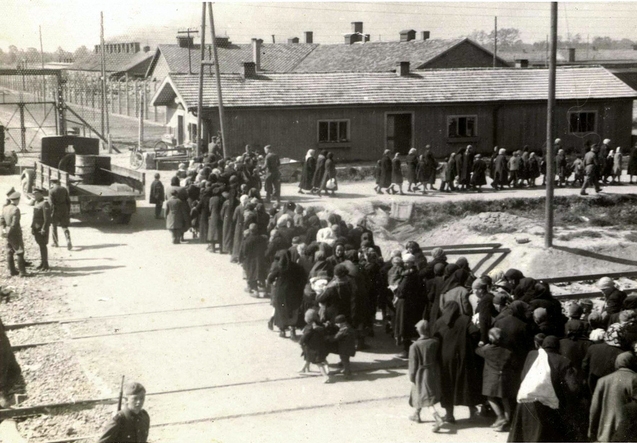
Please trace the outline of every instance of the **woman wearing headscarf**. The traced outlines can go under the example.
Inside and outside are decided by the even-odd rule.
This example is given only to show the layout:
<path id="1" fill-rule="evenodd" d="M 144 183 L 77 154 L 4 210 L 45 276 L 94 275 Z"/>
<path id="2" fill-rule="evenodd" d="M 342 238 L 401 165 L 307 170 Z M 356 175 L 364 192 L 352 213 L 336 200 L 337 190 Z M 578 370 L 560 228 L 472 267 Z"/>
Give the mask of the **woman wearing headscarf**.
<path id="1" fill-rule="evenodd" d="M 408 241 L 405 247 L 406 252 L 414 256 L 418 272 L 424 271 L 424 270 L 427 265 L 427 260 L 425 256 L 418 243 L 414 241 Z"/>
<path id="2" fill-rule="evenodd" d="M 440 307 L 440 299 L 444 285 L 445 276 L 444 278 L 446 266 L 444 263 L 440 262 L 434 265 L 432 278 L 426 280 L 425 285 L 425 290 L 427 294 L 428 304 L 427 308 L 428 312 L 424 315 L 429 321 L 430 329 L 440 317 L 442 309 Z"/>
<path id="3" fill-rule="evenodd" d="M 472 419 L 476 412 L 475 406 L 481 402 L 481 364 L 475 352 L 479 339 L 479 332 L 477 328 L 471 321 L 471 317 L 461 313 L 460 306 L 454 301 L 450 301 L 445 304 L 442 315 L 436 322 L 433 329 L 434 334 L 441 342 L 441 383 L 442 387 L 441 404 L 446 411 L 444 421 L 451 424 L 455 423 L 454 406 L 468 406 Z"/>
<path id="4" fill-rule="evenodd" d="M 334 196 L 335 192 L 338 188 L 336 167 L 336 163 L 334 159 L 334 155 L 331 151 L 327 154 L 327 158 L 325 162 L 325 170 L 321 184 L 320 188 L 317 193 L 320 198 L 321 192 L 325 191 L 327 195 L 327 191 L 331 191 L 331 195 Z"/>
<path id="5" fill-rule="evenodd" d="M 423 317 L 427 301 L 426 295 L 423 290 L 422 282 L 419 277 L 414 255 L 409 255 L 404 262 L 404 268 L 402 272 L 402 277 L 394 293 L 396 299 L 395 306 L 396 312 L 394 324 L 394 334 L 397 344 L 403 344 L 403 351 L 399 357 L 404 359 L 408 358 L 409 348 L 416 333 L 415 326 Z"/>
<path id="6" fill-rule="evenodd" d="M 355 300 L 355 289 L 352 280 L 349 276 L 349 272 L 346 265 L 342 263 L 334 268 L 334 277 L 326 287 L 324 292 L 316 298 L 320 306 L 321 318 L 323 320 L 335 324 L 334 319 L 339 315 L 344 315 L 350 324 L 352 320 L 352 310 Z"/>
<path id="7" fill-rule="evenodd" d="M 382 193 L 382 189 L 386 189 L 390 187 L 392 182 L 392 160 L 390 156 L 392 152 L 389 150 L 385 150 L 381 158 L 380 169 L 380 176 L 378 185 L 380 193 Z"/>
<path id="8" fill-rule="evenodd" d="M 616 357 L 614 364 L 616 371 L 598 380 L 593 396 L 591 405 L 588 435 L 591 441 L 607 442 L 611 440 L 617 428 L 625 418 L 622 413 L 624 406 L 630 402 L 637 394 L 637 357 L 631 352 L 624 352 Z"/>
<path id="9" fill-rule="evenodd" d="M 264 285 L 267 274 L 267 265 L 265 259 L 265 253 L 267 246 L 267 237 L 259 235 L 256 223 L 251 223 L 248 228 L 248 233 L 241 246 L 240 259 L 244 269 L 248 286 L 246 290 L 247 293 L 258 295 L 258 284 Z"/>
<path id="10" fill-rule="evenodd" d="M 400 195 L 404 195 L 402 188 L 403 181 L 402 164 L 400 157 L 400 153 L 396 152 L 392 160 L 391 179 L 391 184 L 387 191 L 389 193 L 394 194 L 398 193 L 394 187 L 398 187 Z"/>
<path id="11" fill-rule="evenodd" d="M 440 299 L 440 307 L 442 310 L 448 301 L 455 301 L 459 305 L 462 315 L 472 316 L 473 312 L 472 307 L 469 301 L 469 290 L 464 285 L 469 276 L 466 270 L 457 266 L 459 265 L 448 265 L 447 269 L 453 266 L 457 268 L 445 278 L 445 282 Z M 445 272 L 447 275 L 447 270 Z"/>
<path id="12" fill-rule="evenodd" d="M 486 185 L 486 174 L 487 166 L 480 154 L 475 154 L 474 161 L 472 167 L 471 184 L 472 188 L 477 189 L 478 192 L 482 192 L 481 186 Z"/>
<path id="13" fill-rule="evenodd" d="M 588 349 L 591 346 L 592 342 L 588 339 L 587 326 L 584 322 L 573 323 L 566 323 L 566 337 L 560 340 L 559 353 L 570 360 L 575 368 L 581 368 Z"/>
<path id="14" fill-rule="evenodd" d="M 468 145 L 464 154 L 462 161 L 462 189 L 466 191 L 470 185 L 471 187 L 471 177 L 472 173 L 475 154 L 473 150 L 473 146 Z"/>
<path id="15" fill-rule="evenodd" d="M 604 342 L 593 344 L 589 347 L 582 363 L 582 371 L 588 382 L 590 393 L 594 393 L 598 380 L 603 377 L 611 373 L 615 370 L 614 363 L 617 356 L 622 353 L 620 333 L 619 330 L 619 324 L 614 324 L 609 326 L 603 337 Z"/>
<path id="16" fill-rule="evenodd" d="M 463 285 L 467 288 L 471 288 L 472 283 L 476 279 L 475 275 L 472 270 L 466 257 L 461 257 L 457 259 L 456 264 L 461 269 L 465 270 L 467 275 L 466 279 Z"/>
<path id="17" fill-rule="evenodd" d="M 227 198 L 224 202 L 221 209 L 220 214 L 222 221 L 222 253 L 227 254 L 232 253 L 234 236 L 234 226 L 233 219 L 234 211 L 237 205 L 238 201 L 237 197 L 238 193 L 238 180 L 236 176 L 232 176 L 230 179 L 230 185 Z"/>
<path id="18" fill-rule="evenodd" d="M 345 255 L 345 246 L 342 242 L 338 241 L 334 243 L 333 255 L 327 258 L 327 263 L 328 261 L 333 268 L 340 263 L 342 263 L 346 260 Z"/>
<path id="19" fill-rule="evenodd" d="M 328 153 L 324 149 L 318 156 L 314 173 L 312 180 L 313 192 L 316 192 L 320 190 L 323 177 L 325 173 L 325 165 L 327 158 Z"/>
<path id="20" fill-rule="evenodd" d="M 442 248 L 435 248 L 431 251 L 432 261 L 427 263 L 427 265 L 424 270 L 421 274 L 421 277 L 425 280 L 430 279 L 434 277 L 434 268 L 436 264 L 441 263 L 446 267 L 447 265 L 447 258 L 445 253 Z"/>
<path id="21" fill-rule="evenodd" d="M 212 194 L 208 204 L 209 215 L 208 234 L 208 244 L 209 242 L 208 250 L 211 252 L 216 252 L 216 246 L 219 245 L 219 251 L 221 251 L 222 232 L 223 226 L 222 227 L 221 209 L 223 202 L 223 198 L 221 195 L 221 188 L 218 186 L 212 188 Z"/>
<path id="22" fill-rule="evenodd" d="M 419 182 L 417 175 L 418 161 L 417 149 L 411 147 L 406 158 L 407 172 L 406 176 L 408 183 L 408 187 L 407 191 L 412 192 L 416 190 Z M 412 191 L 412 186 L 415 188 Z"/>
<path id="23" fill-rule="evenodd" d="M 455 164 L 455 168 L 457 180 L 457 183 L 460 189 L 462 189 L 462 170 L 464 161 L 465 149 L 466 148 L 459 148 L 454 158 Z"/>
<path id="24" fill-rule="evenodd" d="M 637 174 L 637 144 L 636 144 L 631 151 L 628 166 L 627 173 L 629 176 L 630 184 L 633 184 L 633 176 Z"/>
<path id="25" fill-rule="evenodd" d="M 209 210 L 209 203 L 212 196 L 212 184 L 206 180 L 203 188 L 200 193 L 198 203 L 196 207 L 198 215 L 199 237 L 200 243 L 208 243 L 208 227 L 210 211 Z"/>
<path id="26" fill-rule="evenodd" d="M 502 190 L 504 185 L 508 183 L 508 162 L 506 156 L 506 149 L 499 149 L 498 154 L 494 161 L 493 174 L 494 172 L 493 181 L 493 185 L 495 189 Z"/>
<path id="27" fill-rule="evenodd" d="M 279 328 L 281 337 L 285 337 L 285 331 L 290 328 L 292 339 L 296 338 L 296 334 L 295 327 L 298 322 L 299 309 L 303 299 L 303 291 L 307 277 L 302 267 L 291 260 L 290 254 L 290 250 L 281 250 L 276 253 L 277 260 L 275 265 L 268 276 L 267 281 L 270 285 L 274 285 L 272 301 L 275 310 L 274 319 L 274 324 Z"/>
<path id="28" fill-rule="evenodd" d="M 306 154 L 299 185 L 299 193 L 303 194 L 303 191 L 312 191 L 313 187 L 313 180 L 317 161 L 314 156 L 316 151 L 313 149 L 309 149 Z"/>
<path id="29" fill-rule="evenodd" d="M 513 364 L 518 376 L 517 382 L 519 383 L 519 375 L 528 352 L 534 348 L 533 341 L 533 330 L 531 326 L 527 321 L 527 311 L 529 307 L 526 303 L 516 300 L 509 305 L 506 309 L 507 314 L 502 313 L 494 320 L 494 327 L 501 329 L 502 333 L 501 346 L 511 350 L 514 354 Z"/>
<path id="30" fill-rule="evenodd" d="M 524 274 L 520 271 L 516 269 L 512 268 L 509 268 L 504 274 L 504 278 L 509 284 L 511 289 L 514 290 L 518 285 L 521 279 L 524 278 Z"/>
<path id="31" fill-rule="evenodd" d="M 239 262 L 240 256 L 241 246 L 244 236 L 244 218 L 245 208 L 248 202 L 248 196 L 243 194 L 240 198 L 240 202 L 235 209 L 233 214 L 232 221 L 234 225 L 234 235 L 231 262 L 235 263 Z"/>
<path id="32" fill-rule="evenodd" d="M 436 172 L 438 167 L 438 163 L 432 153 L 430 145 L 426 145 L 424 155 L 424 172 L 423 172 L 425 180 L 423 184 L 425 191 L 428 183 L 430 190 L 435 190 L 434 186 L 436 178 Z"/>
<path id="33" fill-rule="evenodd" d="M 554 409 L 555 403 L 544 399 L 519 404 L 514 414 L 508 439 L 509 442 L 537 442 L 582 441 L 576 439 L 576 429 L 582 427 L 580 423 L 575 422 L 573 413 L 579 402 L 580 385 L 577 378 L 576 372 L 570 361 L 558 353 L 559 341 L 555 336 L 549 336 L 544 339 L 540 350 L 530 352 L 525 362 L 522 374 L 523 380 L 527 377 L 537 377 L 536 373 L 531 371 L 536 360 L 541 354 L 545 352 L 550 372 L 550 385 L 545 388 L 554 391 L 558 406 Z"/>

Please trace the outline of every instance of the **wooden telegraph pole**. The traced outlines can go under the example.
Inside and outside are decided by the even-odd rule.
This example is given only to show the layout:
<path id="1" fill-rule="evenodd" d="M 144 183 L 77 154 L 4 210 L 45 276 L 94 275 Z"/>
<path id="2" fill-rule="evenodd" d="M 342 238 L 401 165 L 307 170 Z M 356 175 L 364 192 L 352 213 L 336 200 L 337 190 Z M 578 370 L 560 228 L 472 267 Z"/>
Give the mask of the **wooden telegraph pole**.
<path id="1" fill-rule="evenodd" d="M 198 95 L 197 118 L 197 136 L 196 157 L 200 156 L 202 151 L 202 123 L 203 101 L 204 64 L 205 60 L 205 37 L 206 15 L 206 3 L 202 1 L 201 35 L 201 59 L 199 69 L 199 84 Z"/>
<path id="2" fill-rule="evenodd" d="M 554 120 L 555 98 L 556 74 L 556 58 L 558 2 L 551 2 L 551 20 L 548 88 L 547 115 L 547 137 L 546 164 L 547 168 L 546 173 L 546 201 L 545 216 L 546 220 L 545 233 L 545 247 L 551 248 L 553 241 L 553 207 L 554 189 L 555 171 L 554 167 L 555 157 L 554 149 L 555 129 Z"/>
<path id="3" fill-rule="evenodd" d="M 497 16 L 495 16 L 494 19 L 494 42 L 493 63 L 494 69 L 497 65 L 497 47 L 498 39 L 497 34 L 498 30 L 497 25 Z"/>
<path id="4" fill-rule="evenodd" d="M 227 149 L 228 142 L 224 127 L 224 113 L 222 93 L 221 87 L 220 72 L 215 34 L 214 19 L 213 14 L 212 3 L 208 1 L 208 13 L 210 22 L 211 34 L 213 50 L 217 90 L 219 113 L 220 129 L 221 133 L 223 154 L 224 158 L 228 156 Z"/>

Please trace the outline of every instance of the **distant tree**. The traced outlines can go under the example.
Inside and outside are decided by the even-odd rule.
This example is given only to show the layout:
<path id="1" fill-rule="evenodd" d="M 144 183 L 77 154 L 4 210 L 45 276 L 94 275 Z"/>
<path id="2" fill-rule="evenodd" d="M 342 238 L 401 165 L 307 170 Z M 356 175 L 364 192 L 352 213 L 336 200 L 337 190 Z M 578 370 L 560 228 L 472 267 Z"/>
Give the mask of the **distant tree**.
<path id="1" fill-rule="evenodd" d="M 524 44 L 520 38 L 520 30 L 516 28 L 499 28 L 497 34 L 498 50 L 506 50 L 521 49 Z M 488 49 L 492 50 L 494 49 L 495 31 L 493 30 L 488 33 L 483 30 L 475 30 L 466 37 L 470 38 Z"/>
<path id="2" fill-rule="evenodd" d="M 75 50 L 73 54 L 73 56 L 74 60 L 78 60 L 81 59 L 88 57 L 90 54 L 90 50 L 89 52 L 88 48 L 84 45 Z"/>

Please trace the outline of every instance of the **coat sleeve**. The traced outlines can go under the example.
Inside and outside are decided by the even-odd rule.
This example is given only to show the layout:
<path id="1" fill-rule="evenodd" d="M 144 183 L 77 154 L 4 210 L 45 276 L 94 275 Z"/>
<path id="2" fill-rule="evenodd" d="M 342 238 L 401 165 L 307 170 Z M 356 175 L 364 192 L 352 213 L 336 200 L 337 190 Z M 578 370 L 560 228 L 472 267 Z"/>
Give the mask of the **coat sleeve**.
<path id="1" fill-rule="evenodd" d="M 117 443 L 117 441 L 121 425 L 120 416 L 121 415 L 117 414 L 112 417 L 111 421 L 106 425 L 102 436 L 98 441 L 98 443 Z"/>
<path id="2" fill-rule="evenodd" d="M 49 228 L 51 221 L 51 215 L 52 211 L 51 210 L 51 206 L 47 201 L 44 202 L 43 213 L 43 218 L 44 218 L 42 230 L 43 229 L 45 230 Z"/>
<path id="3" fill-rule="evenodd" d="M 410 382 L 415 383 L 416 375 L 418 368 L 417 355 L 415 346 L 410 346 L 409 352 L 408 369 Z"/>

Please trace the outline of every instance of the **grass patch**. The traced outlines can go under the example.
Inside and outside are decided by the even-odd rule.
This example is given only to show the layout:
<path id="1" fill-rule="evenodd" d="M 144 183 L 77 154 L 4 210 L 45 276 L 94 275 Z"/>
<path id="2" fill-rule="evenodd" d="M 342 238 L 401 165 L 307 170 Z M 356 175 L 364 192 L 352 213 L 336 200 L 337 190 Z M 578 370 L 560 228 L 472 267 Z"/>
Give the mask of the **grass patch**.
<path id="1" fill-rule="evenodd" d="M 601 238 L 602 234 L 596 231 L 588 230 L 582 230 L 584 231 L 567 233 L 556 236 L 556 239 L 563 241 L 569 241 L 573 239 L 586 237 L 587 238 Z"/>

